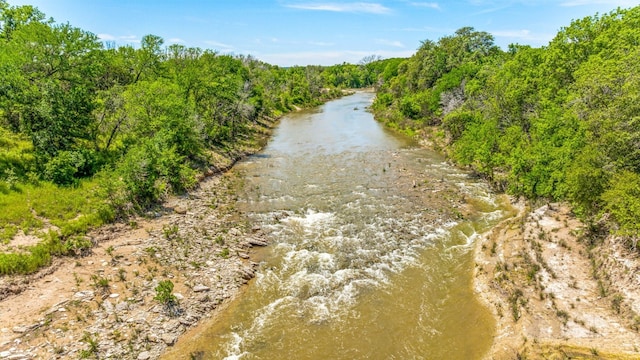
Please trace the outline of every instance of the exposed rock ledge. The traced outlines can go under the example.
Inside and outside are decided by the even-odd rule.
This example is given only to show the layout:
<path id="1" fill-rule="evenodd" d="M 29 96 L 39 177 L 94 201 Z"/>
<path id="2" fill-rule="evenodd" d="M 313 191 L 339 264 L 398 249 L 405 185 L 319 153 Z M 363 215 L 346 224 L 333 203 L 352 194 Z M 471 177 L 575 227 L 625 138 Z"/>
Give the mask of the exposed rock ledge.
<path id="1" fill-rule="evenodd" d="M 606 359 L 640 359 L 640 316 L 640 262 L 637 255 L 630 252 L 610 237 L 599 245 L 591 246 L 583 235 L 584 225 L 572 215 L 565 204 L 548 204 L 532 211 L 519 203 L 519 215 L 500 223 L 476 245 L 475 290 L 494 314 L 497 321 L 497 333 L 487 359 L 565 359 L 569 358 Z"/>

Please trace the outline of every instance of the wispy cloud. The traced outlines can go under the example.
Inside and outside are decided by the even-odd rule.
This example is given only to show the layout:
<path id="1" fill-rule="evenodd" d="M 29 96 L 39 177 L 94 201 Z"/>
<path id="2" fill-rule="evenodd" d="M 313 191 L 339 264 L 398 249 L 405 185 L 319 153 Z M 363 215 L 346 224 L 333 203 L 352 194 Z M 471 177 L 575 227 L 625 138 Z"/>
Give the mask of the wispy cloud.
<path id="1" fill-rule="evenodd" d="M 359 13 L 382 14 L 388 14 L 393 11 L 389 8 L 379 3 L 359 2 L 355 2 L 353 3 L 312 3 L 290 4 L 284 5 L 287 7 L 297 9 L 317 11 L 342 12 Z"/>
<path id="2" fill-rule="evenodd" d="M 527 29 L 521 29 L 519 30 L 503 30 L 491 31 L 489 32 L 497 38 L 503 38 L 514 39 L 524 41 L 537 43 L 542 44 L 547 42 L 551 40 L 554 35 L 550 34 L 540 34 L 534 33 Z"/>
<path id="3" fill-rule="evenodd" d="M 235 48 L 231 45 L 216 41 L 210 40 L 205 40 L 204 43 L 210 46 L 218 48 L 221 50 L 225 51 L 229 51 L 234 49 Z"/>
<path id="4" fill-rule="evenodd" d="M 402 48 L 406 47 L 405 46 L 404 44 L 399 41 L 396 41 L 384 39 L 376 39 L 376 43 L 381 44 L 387 46 Z"/>
<path id="5" fill-rule="evenodd" d="M 409 2 L 410 5 L 415 7 L 419 7 L 428 8 L 439 10 L 441 9 L 439 4 L 435 2 Z"/>
<path id="6" fill-rule="evenodd" d="M 167 43 L 185 43 L 185 40 L 178 38 L 171 38 L 167 40 Z"/>
<path id="7" fill-rule="evenodd" d="M 560 4 L 560 6 L 567 7 L 571 7 L 591 5 L 609 5 L 613 7 L 617 6 L 624 7 L 629 7 L 638 5 L 638 0 L 568 0 L 570 1 L 565 1 Z"/>
<path id="8" fill-rule="evenodd" d="M 97 35 L 100 40 L 105 41 L 115 41 L 115 42 L 119 41 L 127 43 L 131 43 L 138 44 L 141 42 L 139 38 L 137 36 L 133 35 L 117 36 L 110 34 L 102 33 L 104 34 L 99 34 Z"/>
<path id="9" fill-rule="evenodd" d="M 289 66 L 313 64 L 327 66 L 341 63 L 345 61 L 351 63 L 356 64 L 363 58 L 372 54 L 376 54 L 386 58 L 392 58 L 397 57 L 406 58 L 412 56 L 415 50 L 387 51 L 378 50 L 369 52 L 363 51 L 336 51 L 314 52 L 304 52 L 260 54 L 254 51 L 252 53 L 256 54 L 261 60 L 271 64 L 276 64 L 280 66 Z"/>
<path id="10" fill-rule="evenodd" d="M 331 46 L 335 45 L 334 43 L 318 41 L 308 41 L 310 42 L 306 42 L 310 45 L 316 46 L 320 46 L 324 47 L 327 46 Z"/>

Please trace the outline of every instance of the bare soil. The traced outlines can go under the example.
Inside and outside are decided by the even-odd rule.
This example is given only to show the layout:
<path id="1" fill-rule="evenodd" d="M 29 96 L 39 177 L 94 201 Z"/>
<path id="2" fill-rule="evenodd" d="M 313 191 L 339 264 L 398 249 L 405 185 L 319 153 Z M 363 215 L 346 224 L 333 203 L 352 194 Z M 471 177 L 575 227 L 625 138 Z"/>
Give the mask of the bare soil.
<path id="1" fill-rule="evenodd" d="M 532 210 L 522 202 L 515 205 L 519 214 L 500 224 L 478 242 L 476 250 L 475 290 L 494 314 L 497 321 L 497 331 L 492 348 L 486 358 L 494 359 L 640 359 L 640 337 L 638 330 L 640 323 L 640 262 L 638 254 L 624 247 L 613 236 L 602 240 L 590 240 L 585 231 L 585 225 L 574 216 L 566 204 L 548 204 Z"/>

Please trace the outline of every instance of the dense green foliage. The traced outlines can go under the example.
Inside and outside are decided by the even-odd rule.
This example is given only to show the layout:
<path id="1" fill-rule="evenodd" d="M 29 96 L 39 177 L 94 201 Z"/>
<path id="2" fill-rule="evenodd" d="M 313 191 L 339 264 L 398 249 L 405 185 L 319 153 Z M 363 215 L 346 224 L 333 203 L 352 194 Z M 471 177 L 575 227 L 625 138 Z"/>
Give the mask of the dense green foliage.
<path id="1" fill-rule="evenodd" d="M 169 194 L 187 190 L 196 183 L 197 175 L 221 157 L 234 157 L 242 142 L 252 141 L 253 130 L 266 119 L 274 119 L 294 109 L 312 106 L 341 95 L 344 88 L 372 86 L 382 72 L 393 73 L 385 64 L 399 60 L 382 61 L 371 56 L 358 65 L 345 64 L 328 67 L 315 66 L 282 68 L 264 63 L 251 57 L 222 55 L 212 51 L 178 45 L 164 46 L 162 37 L 145 35 L 138 48 L 101 43 L 94 34 L 67 24 L 57 24 L 32 6 L 11 6 L 0 0 L 0 245 L 5 244 L 21 231 L 47 240 L 38 245 L 0 254 L 0 274 L 31 272 L 50 261 L 51 254 L 79 254 L 88 244 L 80 240 L 88 229 L 122 216 L 148 208 Z M 54 236 L 47 232 L 50 224 L 58 228 Z"/>
<path id="2" fill-rule="evenodd" d="M 513 45 L 505 52 L 495 47 L 491 35 L 466 27 L 436 42 L 425 41 L 414 56 L 399 65 L 398 75 L 381 84 L 374 108 L 378 118 L 395 127 L 414 130 L 435 124 L 434 136 L 440 136 L 451 158 L 485 176 L 498 187 L 529 198 L 565 199 L 573 203 L 577 212 L 586 217 L 598 216 L 606 212 L 614 218 L 614 232 L 636 240 L 640 235 L 640 47 L 640 6 L 574 21 L 567 27 L 562 29 L 545 48 Z"/>

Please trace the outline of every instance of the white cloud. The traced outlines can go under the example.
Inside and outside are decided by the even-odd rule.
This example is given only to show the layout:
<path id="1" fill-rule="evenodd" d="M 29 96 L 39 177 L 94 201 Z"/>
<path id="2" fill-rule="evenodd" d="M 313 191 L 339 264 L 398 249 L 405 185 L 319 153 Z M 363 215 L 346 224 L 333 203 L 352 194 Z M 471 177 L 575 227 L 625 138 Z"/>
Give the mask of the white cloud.
<path id="1" fill-rule="evenodd" d="M 98 38 L 103 41 L 115 41 L 116 39 L 116 37 L 110 34 L 97 34 Z"/>
<path id="2" fill-rule="evenodd" d="M 392 12 L 390 8 L 388 8 L 381 4 L 377 3 L 356 2 L 354 3 L 316 3 L 294 4 L 284 5 L 287 7 L 297 9 L 318 11 L 341 12 L 360 13 L 383 14 L 387 14 Z"/>
<path id="3" fill-rule="evenodd" d="M 211 40 L 207 40 L 203 42 L 210 46 L 218 48 L 225 51 L 229 51 L 233 49 L 235 48 L 231 45 L 216 41 Z"/>
<path id="4" fill-rule="evenodd" d="M 520 41 L 525 42 L 531 44 L 537 44 L 541 45 L 547 43 L 553 39 L 554 35 L 552 34 L 544 34 L 534 33 L 529 30 L 525 29 L 519 30 L 506 30 L 488 31 L 497 38 L 516 39 L 511 41 Z"/>
<path id="5" fill-rule="evenodd" d="M 117 42 L 120 41 L 126 43 L 133 43 L 138 44 L 142 41 L 135 35 L 115 36 L 116 35 L 102 33 L 97 35 L 100 40 L 105 41 L 113 41 Z"/>
<path id="6" fill-rule="evenodd" d="M 560 6 L 567 7 L 571 7 L 591 5 L 609 5 L 612 7 L 620 6 L 618 7 L 629 7 L 638 5 L 638 0 L 568 0 L 570 1 L 565 1 L 560 4 Z"/>
<path id="7" fill-rule="evenodd" d="M 384 39 L 376 39 L 376 42 L 383 45 L 401 48 L 405 48 L 404 44 L 399 41 L 390 40 Z"/>
<path id="8" fill-rule="evenodd" d="M 335 45 L 334 43 L 318 41 L 311 41 L 307 42 L 307 44 L 315 46 L 331 46 Z"/>
<path id="9" fill-rule="evenodd" d="M 438 10 L 440 9 L 440 5 L 438 3 L 432 2 L 410 2 L 409 4 L 412 6 L 417 7 L 421 7 L 434 9 Z"/>
<path id="10" fill-rule="evenodd" d="M 356 64 L 364 57 L 374 53 L 385 58 L 399 57 L 406 58 L 412 56 L 416 50 L 387 51 L 380 50 L 376 51 L 337 51 L 315 52 L 278 53 L 264 54 L 259 54 L 255 52 L 249 52 L 257 55 L 259 59 L 268 63 L 280 66 L 311 65 L 319 65 L 328 66 L 338 64 L 345 62 Z"/>
<path id="11" fill-rule="evenodd" d="M 171 38 L 167 40 L 167 43 L 185 43 L 185 40 L 178 38 Z"/>

